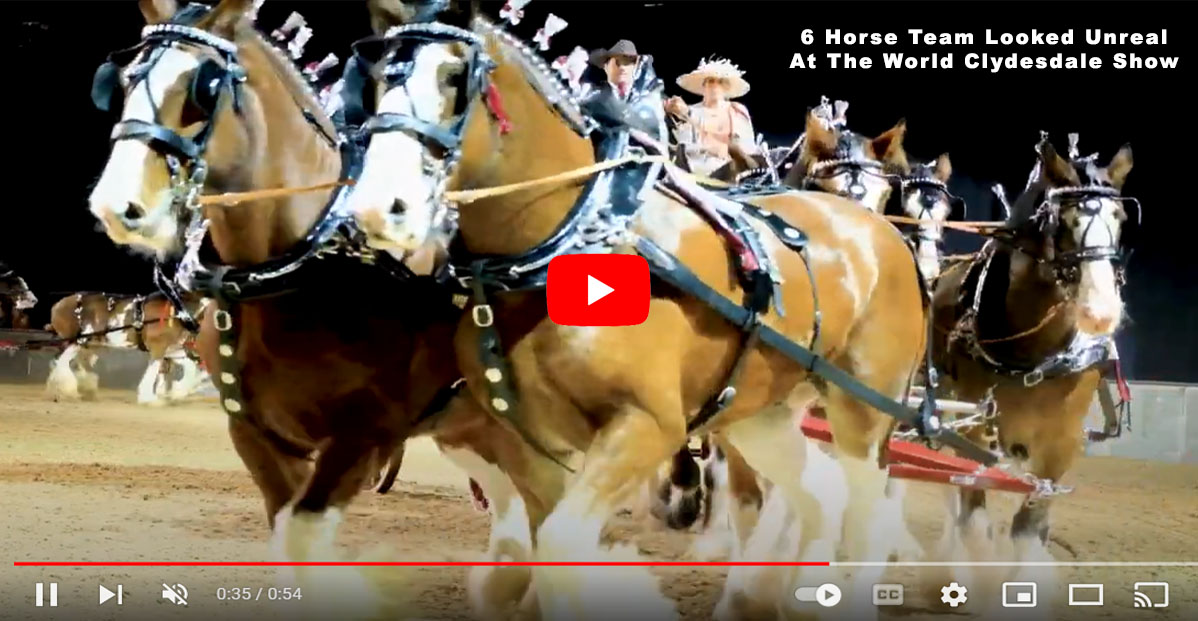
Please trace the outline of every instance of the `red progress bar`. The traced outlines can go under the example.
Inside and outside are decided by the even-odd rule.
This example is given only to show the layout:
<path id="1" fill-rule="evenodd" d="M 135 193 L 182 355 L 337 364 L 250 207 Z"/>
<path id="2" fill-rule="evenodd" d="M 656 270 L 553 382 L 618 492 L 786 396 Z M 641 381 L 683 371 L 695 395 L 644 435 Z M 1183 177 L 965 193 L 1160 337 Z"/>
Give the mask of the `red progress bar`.
<path id="1" fill-rule="evenodd" d="M 248 567 L 345 566 L 405 566 L 428 567 L 510 566 L 659 566 L 830 566 L 830 562 L 326 562 L 322 561 L 310 562 L 221 562 L 199 561 L 166 562 L 144 561 L 100 562 L 50 561 L 15 561 L 13 566 L 56 567 L 129 567 L 133 566 L 166 567 L 196 566 L 205 567 L 213 566 Z"/>

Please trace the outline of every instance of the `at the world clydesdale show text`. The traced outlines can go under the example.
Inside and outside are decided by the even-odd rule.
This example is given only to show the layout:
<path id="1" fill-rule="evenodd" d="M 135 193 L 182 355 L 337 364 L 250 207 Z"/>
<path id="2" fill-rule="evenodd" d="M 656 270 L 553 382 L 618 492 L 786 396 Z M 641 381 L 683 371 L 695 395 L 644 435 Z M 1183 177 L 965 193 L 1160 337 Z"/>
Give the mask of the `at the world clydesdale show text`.
<path id="1" fill-rule="evenodd" d="M 952 69 L 959 66 L 993 72 L 1021 69 L 1101 69 L 1107 65 L 1108 58 L 1085 47 L 1122 48 L 1129 46 L 1168 46 L 1168 29 L 1149 32 L 1113 32 L 1095 28 L 1083 29 L 1079 35 L 1072 29 L 1056 32 L 1046 32 L 1033 29 L 1026 32 L 997 32 L 987 28 L 980 37 L 970 32 L 933 32 L 912 27 L 904 32 L 851 32 L 838 28 L 824 29 L 823 46 L 859 48 L 901 46 L 940 48 L 977 46 L 1014 47 L 1078 47 L 1068 52 L 1041 54 L 1005 50 L 995 53 L 971 51 L 965 53 L 958 64 L 957 52 L 937 51 L 931 53 L 881 52 L 881 65 L 874 56 L 841 50 L 818 53 L 801 51 L 792 53 L 789 65 L 792 69 L 830 68 L 835 69 Z M 1109 67 L 1116 69 L 1175 69 L 1179 63 L 1179 56 L 1152 55 L 1118 50 L 1109 56 Z M 816 45 L 815 29 L 804 29 L 798 38 L 803 46 Z"/>

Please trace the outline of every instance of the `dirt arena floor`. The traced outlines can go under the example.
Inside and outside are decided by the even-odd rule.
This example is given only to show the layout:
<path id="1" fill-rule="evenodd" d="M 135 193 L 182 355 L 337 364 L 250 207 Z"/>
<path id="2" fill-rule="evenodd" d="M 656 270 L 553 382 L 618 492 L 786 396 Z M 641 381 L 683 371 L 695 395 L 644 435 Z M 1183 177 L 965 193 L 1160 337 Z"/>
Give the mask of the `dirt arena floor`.
<path id="1" fill-rule="evenodd" d="M 55 403 L 43 398 L 40 386 L 0 385 L 0 572 L 0 619 L 163 619 L 288 617 L 315 604 L 310 598 L 288 603 L 218 601 L 218 589 L 274 587 L 275 570 L 255 567 L 190 568 L 169 567 L 61 568 L 13 567 L 11 561 L 266 561 L 268 532 L 259 495 L 227 439 L 225 416 L 212 401 L 158 409 L 135 406 L 132 392 L 104 392 L 97 403 Z M 1078 489 L 1055 505 L 1052 555 L 1059 561 L 1198 561 L 1198 467 L 1090 457 L 1081 463 L 1070 482 Z M 485 551 L 489 519 L 470 504 L 464 475 L 442 457 L 426 439 L 410 442 L 400 481 L 388 495 L 363 492 L 347 513 L 337 538 L 349 560 L 471 561 Z M 1047 616 L 1049 599 L 1056 605 L 1053 616 L 1064 619 L 1193 618 L 1198 608 L 1198 567 L 1079 567 L 1059 568 L 1060 589 L 1040 592 L 1039 614 Z M 907 586 L 905 606 L 879 609 L 883 618 L 1029 618 L 1033 611 L 1005 610 L 999 616 L 985 615 L 1006 570 L 987 568 L 971 576 L 969 602 L 954 610 L 939 602 L 939 587 L 949 579 L 942 568 L 890 567 L 884 578 Z M 390 618 L 468 618 L 463 567 L 373 569 L 399 611 Z M 718 567 L 654 568 L 687 619 L 710 619 L 726 570 Z M 653 560 L 685 560 L 691 535 L 649 528 L 626 517 L 616 518 L 615 532 Z M 912 484 L 905 508 L 916 537 L 929 547 L 940 534 L 944 491 L 937 486 Z M 1146 610 L 1131 607 L 1134 582 L 1165 581 L 1171 584 L 1169 607 Z M 1106 591 L 1103 608 L 1065 606 L 1068 583 L 1103 583 Z M 33 607 L 35 582 L 58 582 L 58 609 Z M 190 595 L 186 608 L 161 601 L 162 583 L 185 585 Z M 1002 538 L 1016 499 L 1006 494 L 992 503 Z M 124 603 L 98 605 L 98 585 L 123 587 Z"/>

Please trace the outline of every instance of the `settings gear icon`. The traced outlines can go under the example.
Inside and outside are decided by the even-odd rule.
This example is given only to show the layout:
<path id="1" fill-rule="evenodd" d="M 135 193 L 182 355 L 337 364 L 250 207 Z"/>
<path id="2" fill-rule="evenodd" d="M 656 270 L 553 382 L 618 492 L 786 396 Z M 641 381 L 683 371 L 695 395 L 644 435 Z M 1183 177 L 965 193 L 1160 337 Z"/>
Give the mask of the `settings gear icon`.
<path id="1" fill-rule="evenodd" d="M 968 590 L 954 581 L 950 585 L 941 587 L 942 596 L 940 601 L 955 608 L 967 601 L 967 596 Z"/>

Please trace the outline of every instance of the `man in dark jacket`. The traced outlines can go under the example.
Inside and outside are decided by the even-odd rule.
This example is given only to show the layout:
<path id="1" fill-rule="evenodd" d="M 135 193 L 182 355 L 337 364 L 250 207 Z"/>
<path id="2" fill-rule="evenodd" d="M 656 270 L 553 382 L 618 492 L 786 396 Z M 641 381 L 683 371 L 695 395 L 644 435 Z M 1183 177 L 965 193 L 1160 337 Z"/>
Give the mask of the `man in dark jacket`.
<path id="1" fill-rule="evenodd" d="M 591 65 L 582 80 L 585 85 L 581 101 L 583 110 L 599 123 L 601 136 L 596 145 L 597 153 L 602 157 L 606 139 L 626 126 L 643 132 L 655 140 L 663 141 L 666 135 L 662 83 L 653 70 L 653 56 L 639 54 L 634 44 L 627 40 L 620 40 L 610 48 L 595 50 L 590 55 Z"/>

